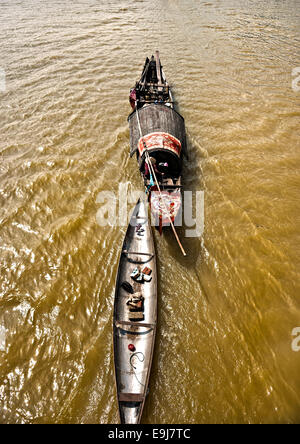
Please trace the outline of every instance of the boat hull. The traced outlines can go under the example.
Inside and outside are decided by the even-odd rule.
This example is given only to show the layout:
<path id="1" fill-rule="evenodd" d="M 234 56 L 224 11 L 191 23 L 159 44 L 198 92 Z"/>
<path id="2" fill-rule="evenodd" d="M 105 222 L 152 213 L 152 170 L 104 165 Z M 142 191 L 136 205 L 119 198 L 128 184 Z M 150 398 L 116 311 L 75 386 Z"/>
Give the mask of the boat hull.
<path id="1" fill-rule="evenodd" d="M 113 328 L 115 376 L 120 422 L 122 424 L 140 424 L 144 405 L 147 393 L 154 349 L 157 317 L 157 279 L 156 260 L 152 230 L 148 220 L 146 206 L 140 202 L 136 208 L 126 233 L 119 264 L 115 295 Z M 121 285 L 125 282 L 130 283 L 134 294 L 142 295 L 143 301 L 143 320 L 133 321 L 127 304 L 128 300 L 132 295 Z M 151 271 L 151 281 L 142 283 L 134 281 L 130 276 L 136 267 L 143 269 L 147 266 Z M 140 224 L 143 230 L 143 236 L 137 234 L 136 223 Z"/>
<path id="2" fill-rule="evenodd" d="M 155 225 L 160 227 L 160 233 L 164 226 L 170 225 L 180 213 L 182 205 L 181 190 L 181 176 L 184 157 L 188 158 L 185 124 L 184 119 L 174 108 L 174 102 L 171 89 L 166 79 L 160 60 L 158 50 L 153 57 L 147 58 L 140 79 L 130 91 L 130 101 L 133 111 L 128 118 L 130 133 L 130 156 L 136 155 L 140 172 L 143 178 L 146 191 L 149 195 L 149 200 Z"/>

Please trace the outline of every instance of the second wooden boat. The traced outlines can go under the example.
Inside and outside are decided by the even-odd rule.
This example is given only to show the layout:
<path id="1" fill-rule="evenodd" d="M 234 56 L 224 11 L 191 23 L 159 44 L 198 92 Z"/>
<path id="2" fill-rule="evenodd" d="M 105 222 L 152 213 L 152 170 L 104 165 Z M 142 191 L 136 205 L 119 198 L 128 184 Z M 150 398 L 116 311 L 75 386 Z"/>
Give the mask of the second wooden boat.
<path id="1" fill-rule="evenodd" d="M 148 388 L 156 332 L 157 312 L 157 281 L 156 258 L 152 231 L 148 220 L 147 209 L 143 202 L 139 201 L 132 215 L 125 237 L 120 258 L 116 285 L 114 309 L 113 330 L 115 374 L 120 420 L 121 424 L 136 424 L 140 423 Z"/>

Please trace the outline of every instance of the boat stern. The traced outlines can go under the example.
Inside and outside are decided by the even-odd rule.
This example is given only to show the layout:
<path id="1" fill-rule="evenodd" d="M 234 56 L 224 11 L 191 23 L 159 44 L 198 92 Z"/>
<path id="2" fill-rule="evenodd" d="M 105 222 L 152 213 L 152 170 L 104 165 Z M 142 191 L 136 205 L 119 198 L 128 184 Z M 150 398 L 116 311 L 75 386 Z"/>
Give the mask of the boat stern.
<path id="1" fill-rule="evenodd" d="M 171 191 L 165 190 L 161 192 L 161 194 L 157 191 L 152 191 L 150 197 L 150 204 L 152 216 L 154 218 L 155 226 L 163 227 L 170 226 L 170 218 L 173 224 L 175 220 L 180 214 L 182 206 L 182 196 L 180 190 L 173 190 Z"/>

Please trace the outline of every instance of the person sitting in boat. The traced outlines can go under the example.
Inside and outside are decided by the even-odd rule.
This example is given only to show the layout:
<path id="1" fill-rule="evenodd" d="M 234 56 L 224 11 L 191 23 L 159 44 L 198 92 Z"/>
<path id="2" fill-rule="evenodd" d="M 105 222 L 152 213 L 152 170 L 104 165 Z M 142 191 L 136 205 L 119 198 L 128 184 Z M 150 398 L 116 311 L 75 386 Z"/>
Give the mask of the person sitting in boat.
<path id="1" fill-rule="evenodd" d="M 157 177 L 157 178 L 161 178 L 161 173 L 158 169 L 156 165 L 156 159 L 152 157 L 150 157 L 150 161 L 154 171 Z M 144 173 L 145 177 L 149 178 L 150 176 L 150 169 L 148 165 L 147 161 L 145 161 L 145 171 Z"/>
<path id="2" fill-rule="evenodd" d="M 130 91 L 129 102 L 130 100 L 131 108 L 132 106 L 133 110 L 135 110 L 137 97 L 136 94 L 136 89 L 134 88 L 133 87 Z"/>

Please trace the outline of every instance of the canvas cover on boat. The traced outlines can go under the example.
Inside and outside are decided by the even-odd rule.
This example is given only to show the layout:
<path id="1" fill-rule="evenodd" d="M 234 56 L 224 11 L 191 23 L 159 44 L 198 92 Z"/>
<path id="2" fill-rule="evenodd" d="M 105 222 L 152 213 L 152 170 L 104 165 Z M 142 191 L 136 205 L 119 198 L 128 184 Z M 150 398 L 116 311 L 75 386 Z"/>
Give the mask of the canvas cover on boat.
<path id="1" fill-rule="evenodd" d="M 149 151 L 159 149 L 163 149 L 169 151 L 174 154 L 180 158 L 181 150 L 181 142 L 176 138 L 170 134 L 163 132 L 156 132 L 145 135 L 139 139 L 138 146 L 139 156 L 142 157 L 146 149 Z"/>
<path id="2" fill-rule="evenodd" d="M 143 136 L 156 132 L 169 134 L 180 141 L 181 147 L 181 151 L 187 158 L 186 136 L 184 118 L 173 109 L 164 105 L 154 104 L 150 104 L 143 107 L 138 110 L 140 123 Z M 132 157 L 138 149 L 140 138 L 140 133 L 136 114 L 136 110 L 128 117 L 130 132 L 130 156 Z"/>

